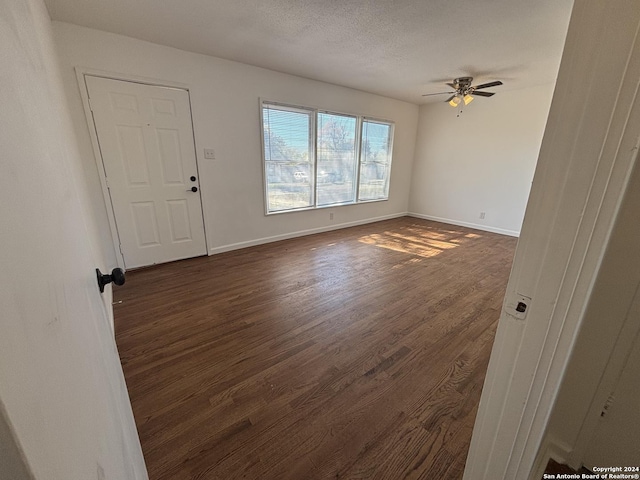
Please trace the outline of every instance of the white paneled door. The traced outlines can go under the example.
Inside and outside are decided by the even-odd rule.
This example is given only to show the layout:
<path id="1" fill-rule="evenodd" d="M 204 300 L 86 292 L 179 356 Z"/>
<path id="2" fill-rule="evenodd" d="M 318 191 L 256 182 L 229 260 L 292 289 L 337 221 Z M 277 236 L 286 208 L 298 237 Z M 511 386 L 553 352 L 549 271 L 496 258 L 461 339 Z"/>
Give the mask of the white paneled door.
<path id="1" fill-rule="evenodd" d="M 188 91 L 180 89 L 156 86 L 92 76 L 85 76 L 92 111 L 122 254 L 127 268 L 144 266 L 207 254 Z"/>

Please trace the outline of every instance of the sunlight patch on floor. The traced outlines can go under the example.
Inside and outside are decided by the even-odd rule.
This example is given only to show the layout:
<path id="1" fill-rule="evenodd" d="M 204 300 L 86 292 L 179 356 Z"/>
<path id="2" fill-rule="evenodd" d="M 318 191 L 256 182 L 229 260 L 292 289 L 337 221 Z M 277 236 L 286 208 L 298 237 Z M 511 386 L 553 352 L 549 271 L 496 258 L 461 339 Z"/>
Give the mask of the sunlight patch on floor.
<path id="1" fill-rule="evenodd" d="M 399 252 L 406 253 L 426 258 L 437 256 L 444 251 L 458 247 L 463 242 L 459 239 L 454 243 L 448 236 L 432 232 L 418 232 L 412 229 L 412 234 L 409 235 L 396 232 L 384 232 L 384 234 L 373 234 L 360 237 L 359 242 Z"/>
<path id="2" fill-rule="evenodd" d="M 413 257 L 399 263 L 393 266 L 392 269 L 396 269 L 404 267 L 406 265 L 419 263 L 423 261 L 423 258 Z"/>

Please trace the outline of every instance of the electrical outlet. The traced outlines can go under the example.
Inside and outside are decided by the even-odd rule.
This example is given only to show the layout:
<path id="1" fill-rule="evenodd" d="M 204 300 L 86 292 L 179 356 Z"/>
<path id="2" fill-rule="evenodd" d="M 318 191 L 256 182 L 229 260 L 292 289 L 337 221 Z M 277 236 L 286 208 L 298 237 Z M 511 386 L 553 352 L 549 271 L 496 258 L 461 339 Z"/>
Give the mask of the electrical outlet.
<path id="1" fill-rule="evenodd" d="M 329 214 L 329 219 L 332 220 L 334 219 L 334 214 L 335 213 L 331 212 Z"/>
<path id="2" fill-rule="evenodd" d="M 204 149 L 204 158 L 207 159 L 215 159 L 215 150 L 213 149 Z"/>
<path id="3" fill-rule="evenodd" d="M 485 219 L 485 212 L 480 212 L 479 217 L 481 219 Z"/>

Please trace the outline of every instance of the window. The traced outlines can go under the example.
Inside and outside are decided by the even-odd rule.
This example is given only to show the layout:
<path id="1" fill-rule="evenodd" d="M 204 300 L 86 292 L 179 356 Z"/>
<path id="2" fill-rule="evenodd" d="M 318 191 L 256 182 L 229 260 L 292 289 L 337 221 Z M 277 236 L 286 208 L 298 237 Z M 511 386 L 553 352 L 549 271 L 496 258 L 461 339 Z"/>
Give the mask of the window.
<path id="1" fill-rule="evenodd" d="M 353 117 L 328 113 L 318 113 L 317 144 L 317 205 L 322 206 L 354 202 L 356 191 L 356 177 L 357 157 L 356 153 L 357 117 Z"/>
<path id="2" fill-rule="evenodd" d="M 360 169 L 360 185 L 358 198 L 360 201 L 371 200 L 384 199 L 388 198 L 389 178 L 391 158 L 391 124 L 371 121 L 364 121 L 362 129 L 362 147 Z"/>
<path id="3" fill-rule="evenodd" d="M 393 129 L 392 123 L 332 112 L 319 111 L 315 109 L 263 102 L 262 107 L 266 211 L 272 213 L 388 199 Z"/>
<path id="4" fill-rule="evenodd" d="M 310 207 L 314 206 L 314 182 L 313 125 L 314 111 L 294 108 L 269 106 L 265 105 L 263 109 L 264 154 L 267 212 L 275 212 Z"/>

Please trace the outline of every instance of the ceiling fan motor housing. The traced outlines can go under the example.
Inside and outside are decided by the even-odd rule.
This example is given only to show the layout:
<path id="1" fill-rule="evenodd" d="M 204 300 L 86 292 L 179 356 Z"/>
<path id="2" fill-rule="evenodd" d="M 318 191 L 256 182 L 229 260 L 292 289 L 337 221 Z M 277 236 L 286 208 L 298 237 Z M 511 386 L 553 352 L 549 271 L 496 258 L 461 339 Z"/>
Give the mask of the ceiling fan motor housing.
<path id="1" fill-rule="evenodd" d="M 454 91 L 425 94 L 423 96 L 441 95 L 444 94 L 451 95 L 445 102 L 455 106 L 459 104 L 461 99 L 464 99 L 466 105 L 473 100 L 473 95 L 476 95 L 484 97 L 490 97 L 494 95 L 494 92 L 490 92 L 480 91 L 480 90 L 492 87 L 503 85 L 503 82 L 498 80 L 493 81 L 474 86 L 472 86 L 473 77 L 468 76 L 455 78 L 451 83 L 447 83 L 445 84 L 454 90 Z M 456 98 L 460 99 L 457 101 L 452 101 Z"/>
<path id="2" fill-rule="evenodd" d="M 468 92 L 471 88 L 471 84 L 473 80 L 473 77 L 460 77 L 453 80 L 453 86 L 457 92 L 463 94 Z"/>

